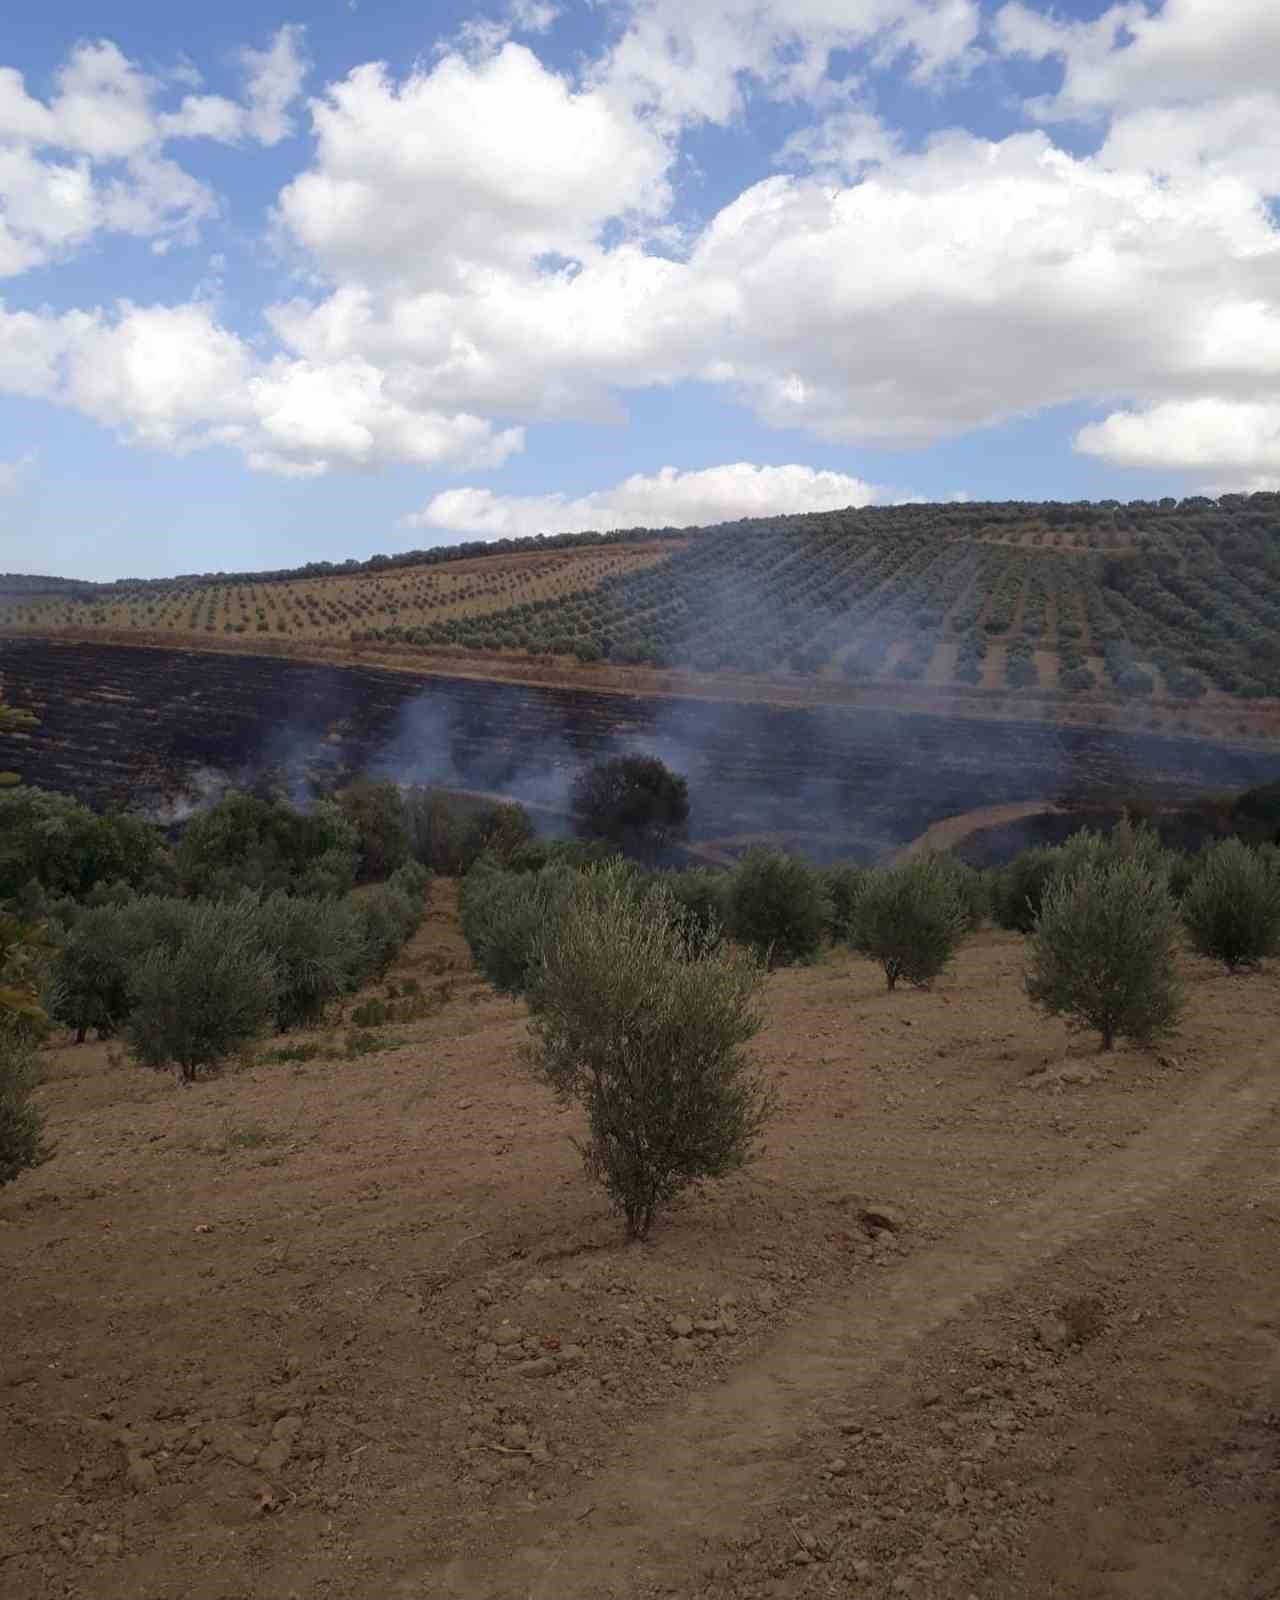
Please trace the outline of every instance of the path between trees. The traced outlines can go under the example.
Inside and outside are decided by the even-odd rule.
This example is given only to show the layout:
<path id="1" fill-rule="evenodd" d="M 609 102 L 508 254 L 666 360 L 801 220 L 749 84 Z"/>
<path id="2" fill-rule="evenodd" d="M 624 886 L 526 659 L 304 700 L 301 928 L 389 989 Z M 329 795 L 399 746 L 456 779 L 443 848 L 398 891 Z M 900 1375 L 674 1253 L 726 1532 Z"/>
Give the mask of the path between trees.
<path id="1" fill-rule="evenodd" d="M 610 1470 L 585 1487 L 538 1544 L 512 1551 L 491 1549 L 414 1576 L 423 1587 L 402 1590 L 452 1600 L 620 1600 L 666 1586 L 683 1594 L 709 1542 L 743 1532 L 787 1461 L 834 1410 L 856 1402 L 858 1388 L 900 1371 L 922 1342 L 1060 1252 L 1129 1219 L 1202 1174 L 1238 1140 L 1280 1109 L 1280 1076 L 1261 1054 L 1246 1063 L 1216 1069 L 1174 1109 L 1116 1153 L 1091 1163 L 1022 1208 L 992 1218 L 989 1226 L 916 1254 L 894 1273 L 881 1294 L 860 1285 L 819 1308 L 715 1391 L 635 1431 L 630 1446 Z"/>

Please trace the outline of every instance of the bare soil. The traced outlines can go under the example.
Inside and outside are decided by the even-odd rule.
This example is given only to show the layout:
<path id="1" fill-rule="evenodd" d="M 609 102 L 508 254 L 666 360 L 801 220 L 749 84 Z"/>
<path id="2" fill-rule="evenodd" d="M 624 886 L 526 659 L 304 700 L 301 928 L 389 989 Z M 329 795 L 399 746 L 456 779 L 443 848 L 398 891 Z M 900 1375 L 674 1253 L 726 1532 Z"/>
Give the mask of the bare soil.
<path id="1" fill-rule="evenodd" d="M 928 1600 L 1274 1600 L 1280 1592 L 1280 1162 L 1277 973 L 1235 979 L 1188 960 L 1188 1020 L 1163 1052 L 1110 1055 L 1034 1017 L 1021 994 L 1022 944 L 1014 935 L 979 934 L 933 991 L 886 994 L 873 967 L 843 955 L 771 976 L 760 1053 L 784 1100 L 761 1161 L 739 1177 L 689 1193 L 643 1247 L 626 1247 L 569 1142 L 578 1125 L 521 1066 L 524 1008 L 496 997 L 470 970 L 446 883 L 403 969 L 452 992 L 436 1016 L 395 1030 L 390 1048 L 347 1061 L 262 1062 L 183 1091 L 99 1045 L 51 1048 L 44 1091 L 57 1155 L 0 1193 L 0 1591 L 7 1600 L 611 1600 L 844 1596 Z"/>

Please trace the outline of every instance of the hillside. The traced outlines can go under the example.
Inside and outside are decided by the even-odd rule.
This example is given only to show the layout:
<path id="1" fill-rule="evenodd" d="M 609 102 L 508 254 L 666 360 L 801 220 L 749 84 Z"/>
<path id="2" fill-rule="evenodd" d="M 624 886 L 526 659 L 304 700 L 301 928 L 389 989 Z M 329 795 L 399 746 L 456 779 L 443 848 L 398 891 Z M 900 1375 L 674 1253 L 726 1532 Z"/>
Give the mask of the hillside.
<path id="1" fill-rule="evenodd" d="M 1235 736 L 1273 732 L 1280 687 L 1280 494 L 1129 503 L 919 505 L 756 520 L 703 529 L 505 542 L 497 555 L 442 550 L 291 572 L 91 585 L 32 579 L 0 579 L 0 629 L 5 632 L 353 657 L 427 666 L 473 658 L 480 675 L 530 677 L 575 667 L 677 672 L 770 683 L 814 699 L 845 700 L 849 688 L 919 692 L 1087 721 L 1113 707 L 1154 708 L 1153 725 L 1194 706 L 1194 727 L 1223 722 Z M 731 697 L 754 697 L 746 682 Z"/>

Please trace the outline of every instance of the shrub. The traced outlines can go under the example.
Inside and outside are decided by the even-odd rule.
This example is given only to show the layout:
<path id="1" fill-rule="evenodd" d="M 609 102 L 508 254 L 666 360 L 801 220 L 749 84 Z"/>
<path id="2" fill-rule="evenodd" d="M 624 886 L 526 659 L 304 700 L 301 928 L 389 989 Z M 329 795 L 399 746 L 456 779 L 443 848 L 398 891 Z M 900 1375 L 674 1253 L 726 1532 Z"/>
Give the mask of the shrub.
<path id="1" fill-rule="evenodd" d="M 757 1001 L 763 975 L 754 960 L 723 945 L 691 953 L 660 892 L 638 903 L 628 885 L 616 877 L 576 883 L 560 919 L 541 945 L 531 996 L 531 1061 L 535 1071 L 561 1098 L 582 1104 L 589 1130 L 582 1152 L 588 1175 L 603 1184 L 631 1239 L 646 1237 L 659 1210 L 692 1181 L 725 1176 L 749 1160 L 774 1104 L 744 1049 L 762 1024 Z"/>
<path id="2" fill-rule="evenodd" d="M 829 906 L 827 929 L 828 938 L 835 942 L 846 943 L 852 938 L 855 924 L 856 908 L 868 875 L 864 869 L 849 865 L 838 865 L 827 869 L 819 875 Z"/>
<path id="3" fill-rule="evenodd" d="M 349 824 L 354 828 L 358 843 L 360 878 L 365 881 L 383 881 L 410 858 L 410 831 L 401 792 L 394 783 L 359 778 L 337 796 L 337 804 Z"/>
<path id="4" fill-rule="evenodd" d="M 22 1172 L 42 1164 L 52 1153 L 43 1136 L 43 1119 L 33 1097 L 36 1081 L 34 1049 L 29 1039 L 9 1022 L 0 1020 L 0 1187 L 12 1181 Z"/>
<path id="5" fill-rule="evenodd" d="M 684 778 L 668 769 L 657 757 L 635 755 L 612 758 L 581 771 L 573 784 L 570 807 L 576 832 L 583 838 L 599 838 L 644 854 L 652 853 L 682 831 L 689 815 L 688 787 Z"/>
<path id="6" fill-rule="evenodd" d="M 278 1033 L 299 1026 L 316 1026 L 322 1021 L 327 1004 L 349 987 L 359 967 L 362 951 L 360 922 L 350 902 L 289 897 L 282 894 L 270 896 L 257 907 L 253 922 L 260 948 L 274 964 L 276 977 L 272 1019 Z"/>
<path id="7" fill-rule="evenodd" d="M 1193 948 L 1201 955 L 1224 963 L 1230 972 L 1253 967 L 1280 949 L 1280 877 L 1271 862 L 1239 840 L 1229 839 L 1205 851 L 1182 900 L 1183 917 Z"/>
<path id="8" fill-rule="evenodd" d="M 1028 933 L 1033 931 L 1045 893 L 1053 879 L 1059 863 L 1058 851 L 1050 848 L 1039 847 L 1023 851 L 996 876 L 992 892 L 992 915 L 999 926 L 1007 930 Z"/>
<path id="9" fill-rule="evenodd" d="M 967 928 L 967 913 L 958 891 L 955 873 L 937 857 L 922 856 L 869 875 L 858 904 L 852 943 L 857 952 L 881 964 L 889 991 L 902 979 L 924 988 L 948 965 Z"/>
<path id="10" fill-rule="evenodd" d="M 77 1043 L 83 1042 L 92 1027 L 100 1038 L 113 1036 L 128 1018 L 131 1002 L 128 979 L 130 951 L 125 915 L 115 906 L 84 910 L 76 916 L 53 964 L 50 1009 L 52 1017 L 75 1031 Z"/>
<path id="11" fill-rule="evenodd" d="M 812 961 L 820 951 L 831 916 L 830 904 L 818 874 L 800 860 L 775 851 L 758 849 L 750 851 L 730 878 L 728 893 L 729 928 L 733 938 L 755 951 L 771 968 L 794 963 Z"/>
<path id="12" fill-rule="evenodd" d="M 424 909 L 428 891 L 431 885 L 433 875 L 430 870 L 415 860 L 410 860 L 393 872 L 388 881 L 388 886 L 406 896 L 411 902 L 423 904 Z"/>
<path id="13" fill-rule="evenodd" d="M 931 857 L 940 877 L 950 885 L 960 909 L 965 933 L 976 931 L 991 914 L 992 894 L 991 885 L 986 875 L 948 852 L 939 852 Z"/>
<path id="14" fill-rule="evenodd" d="M 183 935 L 175 947 L 158 942 L 133 962 L 129 979 L 135 1002 L 126 1031 L 131 1050 L 142 1064 L 157 1067 L 174 1064 L 182 1081 L 190 1082 L 201 1068 L 214 1067 L 265 1028 L 274 1012 L 276 965 L 262 947 L 257 928 L 257 902 L 247 897 L 234 901 L 191 904 Z"/>
<path id="15" fill-rule="evenodd" d="M 1111 1049 L 1118 1034 L 1144 1042 L 1173 1025 L 1180 1011 L 1180 998 L 1175 969 L 1179 920 L 1165 878 L 1135 859 L 1121 859 L 1087 865 L 1073 875 L 1060 877 L 1046 893 L 1033 937 L 1025 984 L 1031 1002 L 1048 1015 L 1065 1015 L 1070 1026 L 1094 1028 L 1101 1034 L 1103 1051 Z"/>
<path id="16" fill-rule="evenodd" d="M 721 938 L 728 922 L 728 894 L 729 882 L 726 875 L 702 867 L 664 875 L 660 881 L 660 892 L 665 891 L 682 927 L 688 930 L 692 940 L 700 949 L 712 946 Z"/>
<path id="17" fill-rule="evenodd" d="M 406 895 L 402 889 L 383 883 L 352 896 L 351 905 L 357 928 L 357 955 L 353 975 L 356 981 L 384 975 L 408 939 L 421 923 L 424 913 L 422 901 Z"/>

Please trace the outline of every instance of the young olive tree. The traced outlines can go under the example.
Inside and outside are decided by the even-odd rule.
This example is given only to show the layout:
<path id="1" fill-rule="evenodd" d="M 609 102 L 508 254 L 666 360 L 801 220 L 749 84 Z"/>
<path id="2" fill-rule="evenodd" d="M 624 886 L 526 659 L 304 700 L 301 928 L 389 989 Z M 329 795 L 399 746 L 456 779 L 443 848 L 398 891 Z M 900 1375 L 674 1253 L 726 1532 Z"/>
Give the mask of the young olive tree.
<path id="1" fill-rule="evenodd" d="M 1182 899 L 1183 917 L 1192 946 L 1201 955 L 1223 963 L 1231 973 L 1254 967 L 1280 950 L 1280 873 L 1266 856 L 1237 839 L 1228 839 L 1204 852 Z"/>
<path id="2" fill-rule="evenodd" d="M 1179 930 L 1178 916 L 1164 876 L 1133 857 L 1087 864 L 1074 874 L 1059 877 L 1047 890 L 1032 939 L 1025 985 L 1031 1003 L 1048 1015 L 1064 1015 L 1070 1025 L 1098 1030 L 1103 1051 L 1111 1050 L 1117 1036 L 1124 1035 L 1144 1043 L 1174 1025 L 1180 1013 L 1181 998 L 1175 967 Z"/>
<path id="3" fill-rule="evenodd" d="M 771 967 L 812 961 L 821 949 L 832 915 L 831 903 L 820 875 L 802 861 L 777 851 L 753 848 L 734 871 L 729 882 L 727 902 L 729 929 L 734 939 L 750 948 Z"/>
<path id="4" fill-rule="evenodd" d="M 236 900 L 191 903 L 180 940 L 170 944 L 154 944 L 136 959 L 129 974 L 134 1003 L 125 1032 L 132 1053 L 144 1066 L 174 1066 L 182 1083 L 192 1081 L 201 1068 L 214 1067 L 266 1028 L 275 1006 L 277 974 L 274 958 L 262 947 L 257 926 L 258 903 L 250 896 Z"/>
<path id="5" fill-rule="evenodd" d="M 702 943 L 658 892 L 638 900 L 631 888 L 605 870 L 574 883 L 560 916 L 544 940 L 530 992 L 531 1065 L 562 1099 L 582 1105 L 589 1129 L 582 1153 L 588 1175 L 603 1184 L 631 1239 L 646 1238 L 657 1214 L 684 1188 L 699 1179 L 724 1177 L 750 1160 L 775 1103 L 745 1048 L 762 1023 L 758 1000 L 764 974 L 754 959 L 721 943 Z"/>
<path id="6" fill-rule="evenodd" d="M 956 872 L 939 857 L 921 856 L 868 875 L 857 905 L 851 942 L 856 951 L 882 965 L 890 992 L 900 980 L 925 988 L 947 967 L 970 924 L 970 910 L 962 896 Z"/>

